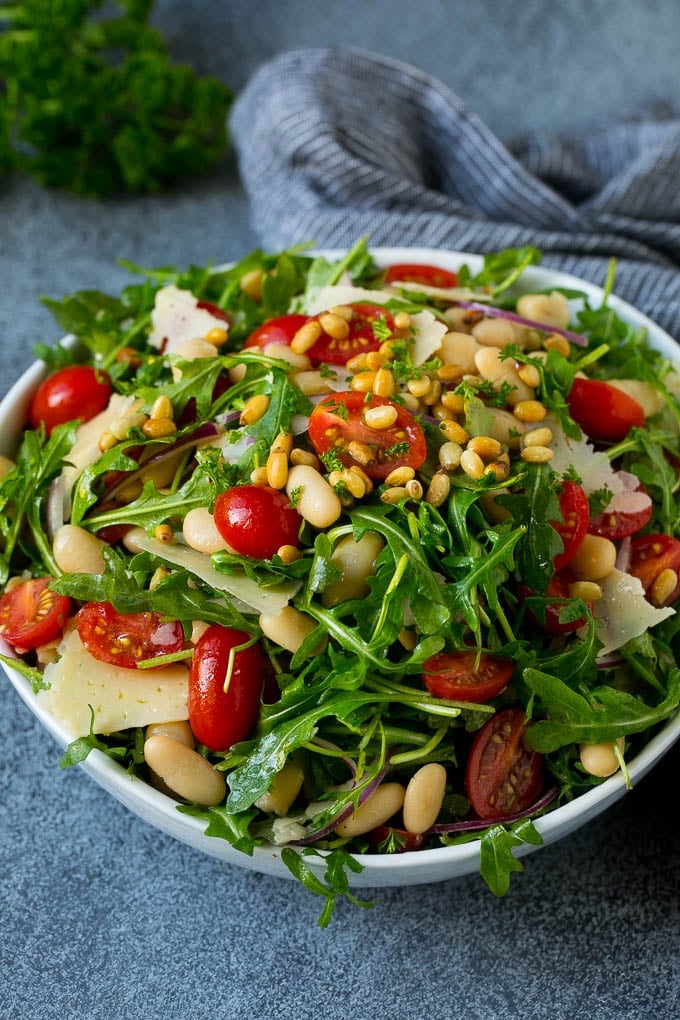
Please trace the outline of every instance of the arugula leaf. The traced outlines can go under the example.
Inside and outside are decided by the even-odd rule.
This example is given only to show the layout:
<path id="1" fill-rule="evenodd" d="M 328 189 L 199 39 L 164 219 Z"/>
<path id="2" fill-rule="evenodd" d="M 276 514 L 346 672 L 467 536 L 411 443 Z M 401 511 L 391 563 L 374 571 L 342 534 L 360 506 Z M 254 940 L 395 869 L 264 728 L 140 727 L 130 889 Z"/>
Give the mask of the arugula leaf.
<path id="1" fill-rule="evenodd" d="M 480 871 L 482 877 L 493 894 L 499 897 L 506 895 L 509 889 L 511 873 L 524 871 L 524 865 L 513 855 L 513 849 L 523 844 L 541 845 L 543 840 L 530 819 L 523 819 L 508 828 L 502 825 L 494 825 L 483 833 L 480 839 Z"/>
<path id="2" fill-rule="evenodd" d="M 228 814 L 223 806 L 204 808 L 194 805 L 179 804 L 177 810 L 181 813 L 207 821 L 204 835 L 225 840 L 237 850 L 251 857 L 258 842 L 250 833 L 250 825 L 258 813 L 256 809 L 235 814 Z"/>
<path id="3" fill-rule="evenodd" d="M 302 305 L 305 309 L 324 287 L 337 284 L 344 273 L 348 273 L 354 282 L 371 272 L 375 267 L 370 253 L 367 247 L 367 238 L 361 238 L 345 256 L 338 260 L 330 262 L 323 256 L 316 257 L 307 270 L 307 283 L 302 300 Z"/>
<path id="4" fill-rule="evenodd" d="M 516 526 L 523 525 L 525 532 L 515 551 L 517 567 L 525 584 L 535 593 L 544 593 L 554 572 L 553 559 L 562 547 L 562 542 L 550 521 L 560 519 L 559 503 L 556 495 L 553 471 L 546 465 L 528 465 L 524 475 L 524 491 L 499 495 L 496 499 L 499 505 L 509 510 Z"/>
<path id="5" fill-rule="evenodd" d="M 494 297 L 506 290 L 517 280 L 527 266 L 540 262 L 541 252 L 534 247 L 527 245 L 519 248 L 511 248 L 484 256 L 483 267 L 477 274 L 473 275 L 467 266 L 462 266 L 458 272 L 458 282 L 461 287 L 480 290 L 491 289 Z"/>
<path id="6" fill-rule="evenodd" d="M 323 855 L 310 848 L 299 852 L 288 847 L 284 847 L 281 852 L 281 859 L 291 873 L 308 891 L 325 899 L 325 903 L 318 921 L 319 927 L 326 928 L 331 921 L 338 897 L 344 897 L 355 906 L 369 908 L 373 906 L 373 902 L 360 900 L 350 893 L 346 870 L 360 873 L 364 867 L 342 848 L 337 848 Z M 325 884 L 305 862 L 303 857 L 323 857 L 326 863 Z"/>

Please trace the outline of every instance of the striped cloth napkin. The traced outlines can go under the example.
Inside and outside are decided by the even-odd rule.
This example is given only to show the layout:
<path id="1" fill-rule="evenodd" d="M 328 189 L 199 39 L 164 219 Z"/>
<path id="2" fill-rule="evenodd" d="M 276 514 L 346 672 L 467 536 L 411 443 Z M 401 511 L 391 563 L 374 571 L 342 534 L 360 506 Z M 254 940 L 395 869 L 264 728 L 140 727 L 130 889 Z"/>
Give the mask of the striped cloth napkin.
<path id="1" fill-rule="evenodd" d="M 231 130 L 252 209 L 253 226 L 265 246 L 273 250 L 306 241 L 325 247 L 346 247 L 366 235 L 372 245 L 440 247 L 484 253 L 531 243 L 545 253 L 541 263 L 602 284 L 612 255 L 617 261 L 616 292 L 650 316 L 680 341 L 680 120 L 625 123 L 570 136 L 537 132 L 507 146 L 442 83 L 416 68 L 383 56 L 355 50 L 313 49 L 284 53 L 259 69 L 240 95 L 232 112 Z"/>

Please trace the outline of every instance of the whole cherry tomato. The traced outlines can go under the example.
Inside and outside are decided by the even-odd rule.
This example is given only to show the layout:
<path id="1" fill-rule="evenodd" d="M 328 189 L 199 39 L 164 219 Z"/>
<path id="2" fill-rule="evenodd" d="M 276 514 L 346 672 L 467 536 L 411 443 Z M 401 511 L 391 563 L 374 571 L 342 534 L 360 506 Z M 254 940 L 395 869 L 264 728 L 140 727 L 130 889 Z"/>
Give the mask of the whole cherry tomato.
<path id="1" fill-rule="evenodd" d="M 215 524 L 219 532 L 232 549 L 240 555 L 260 559 L 271 559 L 282 545 L 299 546 L 299 531 L 302 519 L 285 494 L 275 489 L 265 486 L 246 484 L 221 492 L 216 499 L 214 509 Z"/>
<path id="2" fill-rule="evenodd" d="M 663 533 L 643 535 L 631 541 L 631 564 L 628 572 L 641 579 L 646 595 L 658 606 L 669 606 L 680 597 L 680 541 Z M 673 572 L 668 575 L 670 583 L 675 573 L 675 585 L 671 586 L 660 602 L 654 590 L 658 578 L 666 570 Z"/>
<path id="3" fill-rule="evenodd" d="M 560 509 L 562 520 L 550 522 L 561 538 L 563 543 L 563 551 L 555 556 L 553 561 L 556 572 L 565 568 L 574 558 L 578 552 L 588 531 L 589 519 L 589 503 L 585 492 L 581 486 L 571 481 L 567 481 L 562 484 L 562 488 L 559 497 Z"/>
<path id="4" fill-rule="evenodd" d="M 106 602 L 88 602 L 80 609 L 75 618 L 79 637 L 86 650 L 97 660 L 128 669 L 136 669 L 139 662 L 180 651 L 184 646 L 184 635 L 182 625 L 177 621 L 164 621 L 157 613 L 147 612 L 124 614 L 117 612 L 111 604 Z"/>
<path id="5" fill-rule="evenodd" d="M 70 599 L 50 590 L 47 586 L 50 578 L 44 577 L 29 580 L 5 593 L 0 600 L 0 635 L 15 649 L 34 649 L 60 636 L 70 613 Z"/>
<path id="6" fill-rule="evenodd" d="M 247 633 L 213 624 L 204 633 L 196 644 L 190 668 L 188 709 L 190 726 L 197 740 L 213 751 L 226 751 L 234 744 L 246 739 L 257 719 L 263 682 L 263 659 L 258 645 L 254 644 L 234 652 L 236 648 L 249 643 L 250 637 Z M 233 662 L 229 671 L 230 657 Z"/>
<path id="7" fill-rule="evenodd" d="M 411 413 L 401 405 L 392 403 L 386 398 L 374 396 L 366 401 L 366 394 L 356 391 L 347 391 L 328 395 L 313 410 L 309 420 L 309 438 L 318 455 L 334 452 L 346 467 L 357 465 L 372 479 L 381 480 L 397 467 L 407 466 L 417 469 L 424 463 L 427 454 L 425 438 L 422 428 Z M 367 409 L 388 406 L 395 408 L 396 418 L 393 424 L 386 428 L 375 428 L 366 423 L 364 415 Z M 365 454 L 362 460 L 357 460 L 350 451 L 352 442 L 361 443 Z"/>
<path id="8" fill-rule="evenodd" d="M 29 407 L 29 421 L 31 428 L 36 429 L 43 423 L 48 436 L 56 426 L 77 419 L 83 422 L 89 421 L 107 407 L 112 391 L 110 381 L 106 373 L 90 366 L 74 365 L 59 370 L 43 380 L 36 391 Z"/>
<path id="9" fill-rule="evenodd" d="M 570 415 L 591 439 L 604 442 L 617 442 L 625 438 L 632 427 L 644 426 L 645 418 L 643 407 L 637 401 L 627 394 L 603 381 L 583 378 L 575 378 L 567 399 Z"/>
<path id="10" fill-rule="evenodd" d="M 456 287 L 458 281 L 457 274 L 439 267 L 427 264 L 405 263 L 390 265 L 384 272 L 383 279 L 386 284 L 402 282 L 411 282 L 433 287 L 446 288 Z"/>
<path id="11" fill-rule="evenodd" d="M 475 813 L 481 818 L 490 820 L 522 812 L 531 806 L 539 795 L 543 785 L 542 755 L 528 748 L 524 743 L 525 725 L 525 712 L 518 708 L 508 708 L 493 715 L 476 734 L 469 753 L 465 781 L 468 798 Z"/>
<path id="12" fill-rule="evenodd" d="M 490 701 L 505 689 L 513 672 L 514 664 L 511 660 L 485 653 L 479 655 L 474 649 L 461 651 L 436 653 L 423 663 L 423 682 L 433 696 L 453 700 L 478 703 Z"/>

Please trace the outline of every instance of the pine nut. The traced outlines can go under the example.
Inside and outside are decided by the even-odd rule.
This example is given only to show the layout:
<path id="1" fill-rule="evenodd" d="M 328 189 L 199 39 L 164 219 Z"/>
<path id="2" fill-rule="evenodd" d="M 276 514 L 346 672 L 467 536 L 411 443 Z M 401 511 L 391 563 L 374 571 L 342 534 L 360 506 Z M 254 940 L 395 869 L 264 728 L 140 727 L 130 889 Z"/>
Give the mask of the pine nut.
<path id="1" fill-rule="evenodd" d="M 395 314 L 394 319 L 394 324 L 396 329 L 401 332 L 410 329 L 412 322 L 410 314 L 404 311 L 400 311 Z"/>
<path id="2" fill-rule="evenodd" d="M 217 529 L 214 518 L 207 507 L 195 507 L 188 511 L 184 519 L 182 527 L 182 534 L 184 541 L 190 548 L 207 555 L 220 551 L 233 551 Z"/>
<path id="3" fill-rule="evenodd" d="M 348 371 L 352 373 L 357 373 L 367 369 L 367 354 L 362 352 L 353 356 L 347 361 L 345 366 Z"/>
<path id="4" fill-rule="evenodd" d="M 527 463 L 536 464 L 548 463 L 554 457 L 554 451 L 545 446 L 537 445 L 529 446 L 522 450 L 521 455 L 522 459 Z"/>
<path id="5" fill-rule="evenodd" d="M 293 437 L 292 433 L 282 432 L 277 435 L 271 447 L 271 453 L 278 452 L 283 452 L 287 458 L 291 452 L 293 444 Z"/>
<path id="6" fill-rule="evenodd" d="M 479 455 L 470 450 L 466 449 L 462 453 L 460 461 L 460 466 L 466 475 L 471 478 L 476 480 L 482 477 L 484 470 L 484 464 Z"/>
<path id="7" fill-rule="evenodd" d="M 379 348 L 379 352 L 388 362 L 394 360 L 395 356 L 395 352 L 394 341 L 388 340 L 381 343 Z"/>
<path id="8" fill-rule="evenodd" d="M 514 407 L 513 412 L 516 418 L 525 423 L 537 423 L 543 420 L 546 416 L 547 410 L 541 402 L 534 400 L 524 400 L 517 403 Z"/>
<path id="9" fill-rule="evenodd" d="M 366 368 L 370 370 L 375 370 L 375 371 L 384 366 L 386 360 L 385 356 L 378 351 L 371 351 L 366 354 Z"/>
<path id="10" fill-rule="evenodd" d="M 439 430 L 447 441 L 462 444 L 468 442 L 469 436 L 465 429 L 458 423 L 451 419 L 447 419 L 439 424 Z"/>
<path id="11" fill-rule="evenodd" d="M 390 404 L 367 408 L 363 413 L 363 419 L 365 424 L 371 428 L 379 430 L 389 428 L 396 422 L 398 415 L 397 408 Z"/>
<path id="12" fill-rule="evenodd" d="M 401 392 L 400 396 L 403 406 L 413 413 L 417 413 L 420 409 L 420 401 L 410 393 L 406 392 Z"/>
<path id="13" fill-rule="evenodd" d="M 650 594 L 650 599 L 654 606 L 661 607 L 665 605 L 675 590 L 678 584 L 678 574 L 673 568 L 666 568 L 658 574 L 653 583 Z"/>
<path id="14" fill-rule="evenodd" d="M 169 418 L 149 418 L 142 427 L 142 431 L 147 438 L 152 439 L 157 439 L 166 438 L 177 433 L 177 425 Z"/>
<path id="15" fill-rule="evenodd" d="M 250 477 L 250 481 L 255 485 L 260 485 L 264 486 L 268 485 L 268 479 L 266 466 L 261 466 L 252 470 Z"/>
<path id="16" fill-rule="evenodd" d="M 484 469 L 483 475 L 487 477 L 493 474 L 497 483 L 505 481 L 509 476 L 510 470 L 508 464 L 500 460 L 495 460 L 487 463 Z"/>
<path id="17" fill-rule="evenodd" d="M 619 763 L 614 750 L 616 744 L 622 754 L 623 752 L 626 738 L 620 737 L 615 741 L 606 741 L 595 744 L 583 744 L 580 748 L 580 761 L 585 771 L 591 775 L 604 778 L 614 774 L 619 768 Z"/>
<path id="18" fill-rule="evenodd" d="M 240 415 L 240 424 L 244 426 L 254 424 L 262 418 L 268 409 L 270 404 L 270 397 L 265 394 L 256 394 L 247 400 Z"/>
<path id="19" fill-rule="evenodd" d="M 277 645 L 293 654 L 298 650 L 306 638 L 313 632 L 317 625 L 315 620 L 289 604 L 277 615 L 260 614 L 259 624 L 263 634 Z"/>
<path id="20" fill-rule="evenodd" d="M 205 334 L 205 340 L 216 347 L 222 346 L 228 340 L 228 331 L 222 327 L 214 327 Z"/>
<path id="21" fill-rule="evenodd" d="M 159 778 L 167 789 L 180 799 L 205 806 L 215 806 L 223 800 L 226 794 L 226 785 L 222 774 L 214 769 L 206 758 L 172 737 L 162 734 L 157 734 L 146 739 L 144 745 L 144 755 L 147 765 L 154 775 Z"/>
<path id="22" fill-rule="evenodd" d="M 110 430 L 105 430 L 100 436 L 98 442 L 98 447 L 101 452 L 105 452 L 117 445 L 118 441 L 117 439 Z"/>
<path id="23" fill-rule="evenodd" d="M 319 321 L 312 319 L 298 329 L 293 338 L 290 345 L 292 351 L 297 354 L 305 354 L 318 340 L 322 333 L 322 328 Z"/>
<path id="24" fill-rule="evenodd" d="M 324 332 L 333 339 L 340 340 L 345 340 L 349 335 L 349 325 L 346 319 L 332 312 L 327 312 L 320 315 L 319 320 L 319 324 Z"/>
<path id="25" fill-rule="evenodd" d="M 553 439 L 553 433 L 551 429 L 547 427 L 542 427 L 526 432 L 522 438 L 522 443 L 524 447 L 533 446 L 547 446 Z"/>
<path id="26" fill-rule="evenodd" d="M 374 391 L 374 387 L 376 371 L 361 371 L 353 376 L 350 386 L 351 391 L 366 392 Z"/>
<path id="27" fill-rule="evenodd" d="M 355 499 L 360 499 L 364 497 L 366 493 L 366 488 L 362 479 L 355 473 L 348 469 L 344 469 L 341 474 L 341 480 L 347 489 Z"/>
<path id="28" fill-rule="evenodd" d="M 343 838 L 351 838 L 368 832 L 387 821 L 400 810 L 404 801 L 405 789 L 400 783 L 392 782 L 384 782 L 346 819 L 337 826 L 335 830 L 336 834 Z"/>
<path id="29" fill-rule="evenodd" d="M 373 489 L 373 483 L 370 477 L 357 465 L 352 465 L 347 469 L 351 474 L 355 474 L 360 478 L 364 485 L 365 493 L 370 493 Z"/>
<path id="30" fill-rule="evenodd" d="M 245 273 L 239 280 L 240 289 L 252 300 L 258 303 L 262 300 L 262 290 L 265 273 L 262 269 L 258 268 Z"/>
<path id="31" fill-rule="evenodd" d="M 445 768 L 440 763 L 428 763 L 416 771 L 409 781 L 405 792 L 403 806 L 403 820 L 405 830 L 415 834 L 422 834 L 436 822 L 442 806 L 445 792 L 447 777 Z"/>
<path id="32" fill-rule="evenodd" d="M 159 566 L 154 571 L 148 583 L 148 587 L 150 591 L 156 590 L 162 582 L 166 580 L 170 575 L 170 570 L 164 566 Z"/>
<path id="33" fill-rule="evenodd" d="M 357 542 L 352 535 L 343 536 L 336 544 L 330 558 L 332 564 L 340 570 L 340 577 L 328 585 L 323 591 L 321 596 L 323 605 L 328 608 L 350 599 L 362 599 L 369 591 L 366 580 L 375 573 L 375 562 L 384 546 L 384 539 L 375 532 L 367 531 Z"/>
<path id="34" fill-rule="evenodd" d="M 447 420 L 451 418 L 451 412 L 440 402 L 430 408 L 429 413 L 439 421 L 439 422 Z"/>
<path id="35" fill-rule="evenodd" d="M 419 480 L 414 478 L 406 483 L 405 487 L 410 498 L 417 501 L 423 498 L 423 487 Z"/>
<path id="36" fill-rule="evenodd" d="M 395 393 L 396 387 L 395 381 L 391 371 L 386 368 L 379 368 L 375 373 L 373 388 L 373 392 L 376 396 L 389 397 Z"/>
<path id="37" fill-rule="evenodd" d="M 415 477 L 415 472 L 413 468 L 405 466 L 396 468 L 385 478 L 385 484 L 389 486 L 402 486 L 404 485 Z"/>
<path id="38" fill-rule="evenodd" d="M 576 581 L 569 585 L 569 594 L 571 598 L 578 598 L 588 603 L 596 601 L 602 597 L 603 593 L 601 586 L 593 581 Z"/>
<path id="39" fill-rule="evenodd" d="M 442 505 L 448 497 L 450 490 L 450 481 L 447 475 L 443 472 L 438 471 L 433 476 L 425 496 L 425 501 L 432 506 L 436 508 Z"/>
<path id="40" fill-rule="evenodd" d="M 570 570 L 579 581 L 598 581 L 606 577 L 614 568 L 616 562 L 617 550 L 613 542 L 606 538 L 596 535 L 586 534 L 579 550 L 570 564 Z"/>
<path id="41" fill-rule="evenodd" d="M 330 308 L 328 311 L 348 322 L 352 321 L 354 317 L 354 311 L 349 305 L 337 305 Z"/>
<path id="42" fill-rule="evenodd" d="M 195 742 L 192 731 L 188 722 L 184 720 L 179 721 L 159 722 L 150 723 L 146 728 L 145 733 L 145 739 L 160 735 L 166 736 L 181 743 L 190 748 L 194 748 Z"/>
<path id="43" fill-rule="evenodd" d="M 287 496 L 292 499 L 292 494 L 296 493 L 295 505 L 300 515 L 314 527 L 324 529 L 334 523 L 341 515 L 342 507 L 337 495 L 322 475 L 309 465 L 294 465 L 289 471 L 286 487 Z"/>
<path id="44" fill-rule="evenodd" d="M 470 439 L 467 445 L 467 449 L 476 453 L 484 460 L 491 460 L 496 459 L 502 454 L 502 446 L 497 440 L 489 436 L 477 436 Z"/>
<path id="45" fill-rule="evenodd" d="M 286 815 L 300 792 L 304 779 L 304 773 L 302 769 L 297 763 L 288 761 L 279 772 L 275 774 L 268 788 L 254 803 L 259 810 L 282 817 Z"/>
<path id="46" fill-rule="evenodd" d="M 55 533 L 52 546 L 52 553 L 57 564 L 64 573 L 78 573 L 103 574 L 106 568 L 102 554 L 105 543 L 81 527 L 70 524 L 63 524 Z"/>
<path id="47" fill-rule="evenodd" d="M 407 387 L 409 392 L 416 397 L 421 399 L 430 390 L 431 384 L 431 379 L 426 375 L 416 377 L 412 378 L 407 381 Z"/>
<path id="48" fill-rule="evenodd" d="M 438 454 L 441 467 L 447 471 L 452 471 L 459 467 L 463 448 L 458 442 L 448 441 L 441 446 Z"/>
<path id="49" fill-rule="evenodd" d="M 302 557 L 302 552 L 295 546 L 288 544 L 284 544 L 277 550 L 277 554 L 284 564 L 289 564 L 295 562 Z"/>
<path id="50" fill-rule="evenodd" d="M 433 379 L 429 389 L 421 400 L 429 406 L 433 405 L 440 401 L 443 390 L 441 382 L 437 379 Z"/>
<path id="51" fill-rule="evenodd" d="M 318 458 L 314 453 L 298 448 L 293 448 L 290 453 L 290 461 L 292 465 L 304 465 L 309 466 L 318 471 L 320 468 L 320 462 Z"/>
<path id="52" fill-rule="evenodd" d="M 380 497 L 382 502 L 391 505 L 397 504 L 403 499 L 408 498 L 408 489 L 404 486 L 393 486 L 383 491 Z"/>
<path id="53" fill-rule="evenodd" d="M 170 544 L 174 538 L 174 532 L 171 526 L 167 524 L 161 524 L 156 527 L 154 531 L 154 537 L 156 541 L 162 544 Z"/>
<path id="54" fill-rule="evenodd" d="M 348 445 L 347 452 L 352 459 L 356 460 L 359 464 L 368 465 L 372 464 L 375 460 L 375 454 L 369 445 L 357 440 L 352 440 Z"/>
<path id="55" fill-rule="evenodd" d="M 446 392 L 441 394 L 440 402 L 451 414 L 463 414 L 465 410 L 465 401 L 462 395 L 451 392 Z"/>
<path id="56" fill-rule="evenodd" d="M 535 365 L 523 363 L 517 367 L 517 373 L 524 383 L 534 389 L 540 385 L 540 374 Z"/>
<path id="57" fill-rule="evenodd" d="M 452 364 L 443 364 L 437 370 L 437 377 L 441 383 L 452 383 L 460 381 L 464 374 L 464 370 L 460 365 Z"/>
<path id="58" fill-rule="evenodd" d="M 543 348 L 547 351 L 555 352 L 565 358 L 570 357 L 571 349 L 568 340 L 560 334 L 553 333 L 543 341 Z"/>
<path id="59" fill-rule="evenodd" d="M 161 394 L 154 401 L 150 410 L 149 415 L 149 419 L 168 419 L 172 420 L 174 416 L 174 412 L 172 404 L 169 398 L 165 394 Z"/>
<path id="60" fill-rule="evenodd" d="M 289 471 L 287 454 L 282 450 L 273 450 L 268 457 L 266 465 L 266 472 L 268 485 L 274 489 L 281 489 L 285 486 Z"/>

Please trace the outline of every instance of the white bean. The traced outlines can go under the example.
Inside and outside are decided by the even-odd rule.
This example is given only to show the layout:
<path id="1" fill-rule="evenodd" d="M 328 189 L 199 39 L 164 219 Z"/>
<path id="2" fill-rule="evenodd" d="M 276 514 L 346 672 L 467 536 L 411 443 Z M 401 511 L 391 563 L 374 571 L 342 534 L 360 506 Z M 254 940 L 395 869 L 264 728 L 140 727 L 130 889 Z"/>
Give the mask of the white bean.
<path id="1" fill-rule="evenodd" d="M 404 827 L 407 831 L 417 834 L 423 833 L 435 823 L 441 809 L 445 791 L 447 777 L 445 768 L 439 763 L 428 763 L 417 770 L 411 778 L 406 788 L 403 807 L 403 815 Z"/>
<path id="2" fill-rule="evenodd" d="M 475 366 L 480 375 L 485 379 L 491 382 L 495 389 L 499 389 L 505 383 L 512 388 L 508 394 L 507 400 L 509 404 L 513 406 L 521 401 L 532 399 L 535 391 L 524 383 L 513 366 L 513 362 L 509 359 L 501 360 L 501 350 L 497 347 L 480 347 L 475 357 Z"/>
<path id="3" fill-rule="evenodd" d="M 314 619 L 291 606 L 286 606 L 278 615 L 269 615 L 261 614 L 259 618 L 259 625 L 264 635 L 284 649 L 294 654 L 317 625 Z"/>
<path id="4" fill-rule="evenodd" d="M 380 785 L 350 816 L 339 824 L 335 830 L 336 834 L 344 838 L 351 838 L 368 832 L 390 819 L 402 806 L 404 802 L 405 790 L 402 784 L 395 782 L 385 782 Z"/>
<path id="5" fill-rule="evenodd" d="M 519 332 L 516 326 L 510 321 L 498 318 L 485 318 L 472 327 L 472 335 L 482 346 L 495 346 L 501 348 L 511 343 L 519 343 Z"/>
<path id="6" fill-rule="evenodd" d="M 520 316 L 548 326 L 564 328 L 568 325 L 571 317 L 568 302 L 564 295 L 554 290 L 549 294 L 524 294 L 517 300 L 517 311 Z"/>
<path id="7" fill-rule="evenodd" d="M 339 498 L 323 476 L 309 465 L 295 465 L 290 469 L 286 486 L 286 492 L 290 499 L 295 492 L 296 508 L 301 516 L 314 527 L 321 529 L 327 528 L 341 516 L 342 508 Z"/>
<path id="8" fill-rule="evenodd" d="M 78 526 L 70 524 L 64 524 L 55 533 L 52 550 L 56 562 L 60 569 L 66 573 L 83 573 L 102 574 L 105 570 L 105 564 L 102 555 L 102 550 L 106 544 L 95 536 Z"/>
<path id="9" fill-rule="evenodd" d="M 375 573 L 375 561 L 384 546 L 384 539 L 376 533 L 368 531 L 357 542 L 352 534 L 340 539 L 333 550 L 330 560 L 341 572 L 341 576 L 322 592 L 322 603 L 326 608 L 352 598 L 362 598 L 368 593 L 367 578 Z"/>
<path id="10" fill-rule="evenodd" d="M 216 552 L 225 550 L 231 552 L 233 551 L 218 530 L 213 517 L 207 507 L 197 507 L 191 509 L 186 515 L 183 522 L 182 533 L 184 540 L 188 546 L 204 554 L 211 555 Z"/>
<path id="11" fill-rule="evenodd" d="M 601 536 L 586 534 L 581 546 L 578 552 L 569 565 L 570 570 L 579 581 L 597 581 L 603 579 L 614 569 L 617 556 L 616 547 L 612 541 Z"/>
<path id="12" fill-rule="evenodd" d="M 443 336 L 438 354 L 445 364 L 454 364 L 460 366 L 466 374 L 475 370 L 475 355 L 480 349 L 480 345 L 474 337 L 467 333 L 452 331 Z"/>
<path id="13" fill-rule="evenodd" d="M 218 353 L 215 345 L 202 338 L 198 337 L 184 342 L 175 352 L 178 356 L 187 361 L 192 361 L 201 358 L 212 358 L 216 357 Z M 172 372 L 173 378 L 175 382 L 180 380 L 182 376 L 181 370 L 177 367 L 173 365 Z"/>
<path id="14" fill-rule="evenodd" d="M 145 739 L 147 740 L 153 736 L 162 735 L 169 737 L 181 743 L 190 748 L 194 748 L 195 742 L 193 734 L 188 721 L 184 720 L 179 721 L 157 722 L 152 723 L 147 726 L 145 732 Z"/>
<path id="15" fill-rule="evenodd" d="M 214 769 L 210 762 L 195 751 L 172 737 L 162 734 L 158 734 L 145 739 L 144 754 L 147 765 L 154 775 L 179 799 L 205 806 L 215 806 L 223 800 L 226 794 L 226 785 L 222 774 Z"/>
<path id="16" fill-rule="evenodd" d="M 596 777 L 605 778 L 615 773 L 620 767 L 615 751 L 616 744 L 622 754 L 625 743 L 624 737 L 619 737 L 616 742 L 606 741 L 595 744 L 581 744 L 580 749 L 580 761 L 586 772 Z"/>
<path id="17" fill-rule="evenodd" d="M 312 367 L 310 359 L 306 354 L 293 351 L 289 345 L 272 343 L 265 347 L 264 352 L 267 357 L 285 361 L 297 370 L 306 370 Z"/>

